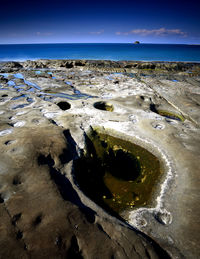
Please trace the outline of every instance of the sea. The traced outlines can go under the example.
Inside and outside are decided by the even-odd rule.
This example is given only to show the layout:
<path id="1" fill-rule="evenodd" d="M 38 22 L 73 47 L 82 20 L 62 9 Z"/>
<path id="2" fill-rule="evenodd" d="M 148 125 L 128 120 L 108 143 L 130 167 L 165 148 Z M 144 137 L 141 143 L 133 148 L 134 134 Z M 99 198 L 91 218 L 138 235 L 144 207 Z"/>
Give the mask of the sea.
<path id="1" fill-rule="evenodd" d="M 64 43 L 60 44 L 14 44 L 0 45 L 0 61 L 22 61 L 26 60 L 49 59 L 78 59 L 101 60 L 111 60 L 118 61 L 123 60 L 146 61 L 175 61 L 200 62 L 200 45 L 172 44 L 137 44 L 125 43 L 121 44 L 117 43 Z"/>

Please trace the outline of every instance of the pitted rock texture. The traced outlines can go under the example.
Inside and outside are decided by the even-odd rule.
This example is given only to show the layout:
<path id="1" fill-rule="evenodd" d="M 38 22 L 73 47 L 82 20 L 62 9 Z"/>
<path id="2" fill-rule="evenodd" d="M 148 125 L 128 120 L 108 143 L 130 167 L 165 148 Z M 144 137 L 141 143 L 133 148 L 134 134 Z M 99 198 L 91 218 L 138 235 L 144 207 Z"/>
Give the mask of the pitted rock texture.
<path id="1" fill-rule="evenodd" d="M 198 203 L 200 143 L 199 90 L 200 84 L 199 65 L 190 63 L 131 62 L 96 61 L 78 60 L 41 60 L 35 61 L 0 63 L 0 141 L 1 145 L 0 160 L 0 258 L 171 258 L 198 258 L 200 254 L 198 225 L 199 215 Z M 94 125 L 115 132 L 123 139 L 125 135 L 132 140 L 137 136 L 154 144 L 149 148 L 164 150 L 169 158 L 168 165 L 172 167 L 171 180 L 167 182 L 163 196 L 158 201 L 157 207 L 141 208 L 139 212 L 133 210 L 127 223 L 109 215 L 84 195 L 73 179 L 73 161 L 77 159 L 83 151 L 85 134 Z M 96 103 L 105 104 L 99 108 L 95 108 Z M 170 114 L 180 116 L 181 120 L 177 120 Z M 160 190 L 158 186 L 157 193 L 158 198 Z M 159 111 L 165 111 L 162 115 Z"/>

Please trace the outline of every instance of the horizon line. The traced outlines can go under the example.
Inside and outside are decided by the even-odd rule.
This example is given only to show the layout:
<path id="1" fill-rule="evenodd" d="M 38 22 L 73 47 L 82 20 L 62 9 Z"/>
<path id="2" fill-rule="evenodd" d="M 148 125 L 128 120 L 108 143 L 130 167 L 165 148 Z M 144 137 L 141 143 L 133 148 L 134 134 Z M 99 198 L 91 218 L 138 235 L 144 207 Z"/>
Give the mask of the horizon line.
<path id="1" fill-rule="evenodd" d="M 135 44 L 135 42 L 47 42 L 42 43 L 36 42 L 38 43 L 0 43 L 0 45 L 34 45 L 51 44 L 130 44 L 134 45 L 149 44 L 159 44 L 163 45 L 167 44 L 180 45 L 200 45 L 200 44 L 196 43 L 160 43 L 144 42 L 140 42 L 139 44 Z"/>

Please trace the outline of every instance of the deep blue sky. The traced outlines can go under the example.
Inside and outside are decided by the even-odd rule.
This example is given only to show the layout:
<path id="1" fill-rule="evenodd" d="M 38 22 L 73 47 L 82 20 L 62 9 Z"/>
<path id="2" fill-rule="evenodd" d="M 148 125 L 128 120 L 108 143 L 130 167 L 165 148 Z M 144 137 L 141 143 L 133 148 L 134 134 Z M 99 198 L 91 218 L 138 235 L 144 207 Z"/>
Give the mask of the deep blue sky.
<path id="1" fill-rule="evenodd" d="M 138 40 L 144 43 L 183 43 L 200 44 L 200 0 L 162 0 L 156 1 L 152 0 L 128 0 L 115 1 L 111 0 L 96 0 L 91 1 L 85 0 L 48 0 L 25 0 L 0 0 L 0 44 L 15 43 L 74 43 L 97 42 L 128 43 Z"/>

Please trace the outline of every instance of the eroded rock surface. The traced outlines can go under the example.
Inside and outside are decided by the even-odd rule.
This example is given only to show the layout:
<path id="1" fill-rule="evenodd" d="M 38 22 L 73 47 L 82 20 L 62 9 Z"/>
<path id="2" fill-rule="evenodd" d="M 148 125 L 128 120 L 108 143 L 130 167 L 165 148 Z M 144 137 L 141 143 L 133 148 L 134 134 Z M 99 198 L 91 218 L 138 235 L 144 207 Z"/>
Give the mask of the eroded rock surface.
<path id="1" fill-rule="evenodd" d="M 184 63 L 91 61 L 83 60 L 41 60 L 35 61 L 0 63 L 0 145 L 0 258 L 171 258 L 196 258 L 200 257 L 199 237 L 199 195 L 200 121 L 199 113 L 200 97 L 200 68 L 198 64 Z M 102 132 L 142 146 L 157 157 L 163 166 L 162 176 L 154 191 L 151 203 L 135 209 L 133 202 L 131 209 L 115 217 L 111 215 L 98 205 L 81 190 L 74 177 L 74 164 L 84 152 L 87 134 L 97 127 Z"/>

